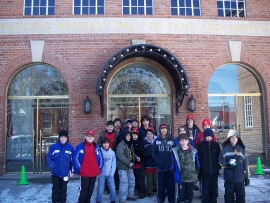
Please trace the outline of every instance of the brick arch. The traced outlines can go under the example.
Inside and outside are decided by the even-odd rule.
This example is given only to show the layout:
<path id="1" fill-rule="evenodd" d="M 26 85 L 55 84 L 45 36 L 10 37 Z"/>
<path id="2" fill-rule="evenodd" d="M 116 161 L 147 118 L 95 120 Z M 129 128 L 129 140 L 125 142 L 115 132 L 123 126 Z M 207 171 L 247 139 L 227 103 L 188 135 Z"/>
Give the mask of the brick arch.
<path id="1" fill-rule="evenodd" d="M 41 63 L 44 63 L 52 66 L 58 70 L 63 76 L 65 79 L 68 85 L 69 89 L 69 93 L 75 92 L 76 88 L 78 89 L 78 84 L 79 84 L 76 78 L 74 78 L 75 74 L 75 73 L 63 59 L 49 53 L 43 52 L 43 57 Z M 6 77 L 3 77 L 2 80 L 4 85 L 0 87 L 0 92 L 4 92 L 6 91 L 10 81 L 18 71 L 29 65 L 33 64 L 32 60 L 31 62 L 32 57 L 30 52 L 28 53 L 22 54 L 13 59 L 8 63 L 7 63 L 3 69 L 2 74 L 2 75 L 6 75 Z"/>

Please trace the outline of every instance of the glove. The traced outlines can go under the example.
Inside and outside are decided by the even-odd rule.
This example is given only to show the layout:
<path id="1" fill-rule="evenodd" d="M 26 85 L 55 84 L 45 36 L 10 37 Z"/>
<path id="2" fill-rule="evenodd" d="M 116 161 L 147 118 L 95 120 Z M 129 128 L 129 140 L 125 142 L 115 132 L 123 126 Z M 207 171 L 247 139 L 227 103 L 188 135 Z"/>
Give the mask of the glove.
<path id="1" fill-rule="evenodd" d="M 245 186 L 248 186 L 250 183 L 249 177 L 248 179 L 246 176 L 244 183 Z"/>
<path id="2" fill-rule="evenodd" d="M 236 159 L 230 159 L 230 161 L 229 162 L 232 167 L 236 166 Z"/>

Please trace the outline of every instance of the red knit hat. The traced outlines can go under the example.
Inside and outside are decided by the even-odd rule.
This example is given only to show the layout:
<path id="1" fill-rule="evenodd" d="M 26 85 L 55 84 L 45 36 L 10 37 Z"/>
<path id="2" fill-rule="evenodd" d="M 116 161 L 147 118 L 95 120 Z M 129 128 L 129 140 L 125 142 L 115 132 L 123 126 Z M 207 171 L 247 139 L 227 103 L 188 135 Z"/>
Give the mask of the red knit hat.
<path id="1" fill-rule="evenodd" d="M 88 135 L 90 135 L 95 136 L 95 132 L 91 130 L 89 130 L 85 133 Z"/>
<path id="2" fill-rule="evenodd" d="M 202 124 L 202 128 L 204 128 L 204 126 L 208 124 L 209 125 L 211 125 L 211 121 L 208 119 L 203 119 Z"/>
<path id="3" fill-rule="evenodd" d="M 168 125 L 165 123 L 164 123 L 160 125 L 159 129 L 166 128 L 168 128 Z"/>
<path id="4" fill-rule="evenodd" d="M 147 128 L 146 132 L 149 131 L 153 133 L 155 132 L 153 131 L 155 131 L 153 127 L 148 127 L 148 130 Z"/>

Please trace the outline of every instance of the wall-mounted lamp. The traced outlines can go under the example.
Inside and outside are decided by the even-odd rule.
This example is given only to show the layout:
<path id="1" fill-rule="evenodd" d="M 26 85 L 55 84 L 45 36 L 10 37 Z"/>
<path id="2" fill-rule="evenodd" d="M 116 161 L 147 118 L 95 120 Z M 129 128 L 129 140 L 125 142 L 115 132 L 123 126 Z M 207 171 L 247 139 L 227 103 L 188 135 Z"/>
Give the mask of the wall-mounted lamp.
<path id="1" fill-rule="evenodd" d="M 189 111 L 193 112 L 196 111 L 196 101 L 193 96 L 192 94 L 188 101 L 188 103 Z"/>
<path id="2" fill-rule="evenodd" d="M 88 114 L 91 113 L 91 101 L 87 95 L 86 98 L 84 101 L 84 113 Z"/>

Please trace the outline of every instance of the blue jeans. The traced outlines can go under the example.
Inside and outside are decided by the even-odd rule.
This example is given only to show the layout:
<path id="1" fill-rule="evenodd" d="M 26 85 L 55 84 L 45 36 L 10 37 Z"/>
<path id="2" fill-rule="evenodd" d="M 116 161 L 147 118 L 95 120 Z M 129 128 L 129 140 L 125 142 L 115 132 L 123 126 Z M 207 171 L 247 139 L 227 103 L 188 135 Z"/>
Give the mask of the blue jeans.
<path id="1" fill-rule="evenodd" d="M 130 170 L 118 170 L 119 176 L 119 201 L 126 201 L 127 197 L 133 197 L 134 195 L 135 184 L 135 180 L 134 176 L 133 169 L 128 169 Z"/>
<path id="2" fill-rule="evenodd" d="M 104 191 L 105 185 L 105 181 L 107 180 L 108 185 L 110 193 L 110 201 L 115 201 L 116 195 L 115 186 L 114 177 L 106 176 L 99 176 L 98 181 L 97 194 L 96 198 L 96 202 L 102 202 L 102 196 Z"/>

